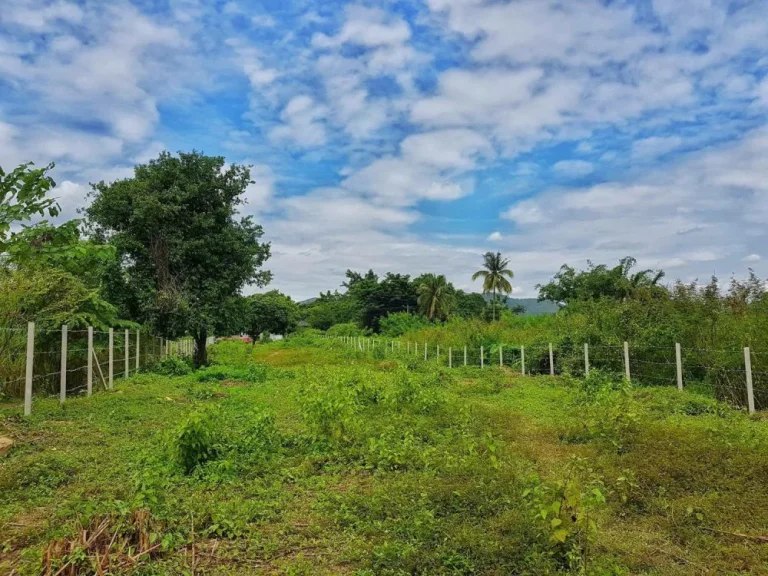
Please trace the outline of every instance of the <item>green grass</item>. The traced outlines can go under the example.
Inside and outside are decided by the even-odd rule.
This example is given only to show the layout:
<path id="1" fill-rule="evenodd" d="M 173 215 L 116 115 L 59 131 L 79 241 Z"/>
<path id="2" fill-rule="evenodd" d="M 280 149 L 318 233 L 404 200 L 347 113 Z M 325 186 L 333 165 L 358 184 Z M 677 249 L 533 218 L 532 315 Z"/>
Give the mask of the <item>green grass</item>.
<path id="1" fill-rule="evenodd" d="M 630 388 L 595 371 L 588 381 L 543 377 L 525 378 L 497 368 L 447 368 L 399 356 L 378 359 L 324 342 L 282 343 L 252 346 L 230 341 L 212 349 L 213 367 L 181 376 L 143 374 L 118 383 L 116 392 L 69 400 L 62 410 L 54 398 L 36 400 L 32 418 L 18 417 L 18 405 L 0 406 L 0 434 L 13 436 L 17 444 L 0 465 L 0 573 L 40 574 L 42 565 L 64 574 L 97 573 L 98 564 L 116 574 L 659 574 L 760 574 L 768 567 L 768 544 L 751 537 L 768 536 L 768 423 L 691 393 L 659 388 Z"/>

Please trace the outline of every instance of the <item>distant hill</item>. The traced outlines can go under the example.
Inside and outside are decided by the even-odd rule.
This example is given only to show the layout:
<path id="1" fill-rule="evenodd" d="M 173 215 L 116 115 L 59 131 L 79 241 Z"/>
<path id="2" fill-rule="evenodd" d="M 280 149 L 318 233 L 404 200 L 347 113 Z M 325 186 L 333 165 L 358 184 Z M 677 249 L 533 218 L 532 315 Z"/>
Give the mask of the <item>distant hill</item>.
<path id="1" fill-rule="evenodd" d="M 301 301 L 298 302 L 299 305 L 307 305 L 311 304 L 317 300 L 319 299 L 315 297 L 314 297 L 312 298 L 311 298 Z"/>
<path id="2" fill-rule="evenodd" d="M 540 302 L 535 298 L 508 298 L 506 302 L 507 307 L 511 309 L 519 305 L 525 309 L 525 315 L 536 315 L 549 314 L 557 312 L 559 308 L 555 303 L 546 301 Z M 491 302 L 492 296 L 490 295 L 484 295 L 486 301 Z"/>

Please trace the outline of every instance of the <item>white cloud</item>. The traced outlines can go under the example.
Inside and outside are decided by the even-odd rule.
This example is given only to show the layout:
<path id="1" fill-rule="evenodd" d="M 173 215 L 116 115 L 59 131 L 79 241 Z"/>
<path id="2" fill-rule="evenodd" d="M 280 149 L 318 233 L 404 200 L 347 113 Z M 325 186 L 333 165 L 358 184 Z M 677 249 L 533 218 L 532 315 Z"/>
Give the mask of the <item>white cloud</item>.
<path id="1" fill-rule="evenodd" d="M 275 191 L 274 188 L 276 177 L 270 166 L 263 164 L 254 164 L 250 166 L 250 175 L 253 183 L 248 185 L 244 195 L 244 199 L 247 204 L 240 210 L 244 213 L 251 215 L 257 215 L 268 211 L 273 207 L 273 203 Z"/>
<path id="2" fill-rule="evenodd" d="M 742 258 L 742 262 L 747 262 L 752 263 L 759 262 L 761 261 L 761 257 L 759 254 L 753 253 Z"/>
<path id="3" fill-rule="evenodd" d="M 498 242 L 504 239 L 501 233 L 497 231 L 495 231 L 489 235 L 486 239 L 487 241 L 492 242 Z"/>
<path id="4" fill-rule="evenodd" d="M 412 34 L 409 26 L 403 19 L 393 17 L 381 9 L 351 5 L 346 8 L 346 21 L 338 35 L 331 37 L 320 33 L 313 35 L 312 44 L 317 48 L 326 48 L 338 46 L 345 43 L 355 44 L 367 47 L 374 47 L 398 45 L 408 40 Z"/>
<path id="5" fill-rule="evenodd" d="M 667 137 L 652 137 L 635 141 L 632 147 L 632 155 L 634 160 L 642 161 L 653 159 L 668 153 L 677 149 L 683 144 L 682 138 L 675 136 Z"/>
<path id="6" fill-rule="evenodd" d="M 582 177 L 591 174 L 594 170 L 593 165 L 589 162 L 577 160 L 568 160 L 557 162 L 553 167 L 555 171 L 565 176 L 572 177 Z"/>
<path id="7" fill-rule="evenodd" d="M 324 107 L 319 105 L 309 96 L 303 95 L 291 99 L 281 113 L 282 124 L 270 130 L 270 137 L 274 142 L 289 141 L 302 148 L 310 148 L 323 145 L 326 141 L 326 133 L 324 125 L 321 121 L 326 115 Z"/>
<path id="8" fill-rule="evenodd" d="M 255 15 L 250 19 L 253 25 L 258 27 L 273 28 L 276 24 L 275 20 L 269 15 L 262 14 L 260 15 Z"/>
<path id="9" fill-rule="evenodd" d="M 237 55 L 238 59 L 243 71 L 248 78 L 251 86 L 255 90 L 260 90 L 274 82 L 280 75 L 278 70 L 265 66 L 260 53 L 256 48 L 250 45 L 241 39 L 232 38 L 227 40 L 227 45 L 231 46 Z"/>
<path id="10" fill-rule="evenodd" d="M 447 129 L 408 136 L 401 144 L 402 155 L 409 160 L 441 169 L 470 169 L 474 167 L 476 157 L 487 157 L 493 155 L 493 146 L 483 135 L 473 131 L 464 129 Z"/>

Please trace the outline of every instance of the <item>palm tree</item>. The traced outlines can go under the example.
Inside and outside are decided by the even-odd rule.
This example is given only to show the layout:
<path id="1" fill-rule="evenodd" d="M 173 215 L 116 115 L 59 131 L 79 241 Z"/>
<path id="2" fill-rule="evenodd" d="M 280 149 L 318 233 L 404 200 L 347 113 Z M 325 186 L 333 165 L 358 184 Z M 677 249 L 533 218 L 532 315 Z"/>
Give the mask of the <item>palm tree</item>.
<path id="1" fill-rule="evenodd" d="M 509 260 L 505 258 L 498 252 L 496 253 L 488 252 L 483 257 L 483 267 L 486 269 L 475 272 L 472 277 L 473 282 L 479 278 L 483 278 L 483 293 L 493 293 L 493 320 L 495 320 L 496 292 L 508 294 L 512 292 L 512 286 L 507 278 L 512 279 L 514 275 L 513 271 L 508 268 Z"/>
<path id="2" fill-rule="evenodd" d="M 426 274 L 417 289 L 418 297 L 417 302 L 422 313 L 431 321 L 437 318 L 446 318 L 450 311 L 453 301 L 450 284 L 447 281 L 444 275 Z"/>

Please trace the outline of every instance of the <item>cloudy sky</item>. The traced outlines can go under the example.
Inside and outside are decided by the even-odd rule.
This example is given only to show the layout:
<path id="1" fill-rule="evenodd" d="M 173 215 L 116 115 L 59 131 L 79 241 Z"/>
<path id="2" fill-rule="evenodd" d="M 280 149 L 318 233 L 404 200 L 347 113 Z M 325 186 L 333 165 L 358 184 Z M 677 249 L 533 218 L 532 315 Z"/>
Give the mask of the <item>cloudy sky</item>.
<path id="1" fill-rule="evenodd" d="M 768 276 L 768 0 L 431 0 L 351 2 L 308 0 L 0 0 L 0 163 L 5 169 L 25 161 L 56 162 L 57 193 L 69 217 L 83 204 L 89 182 L 129 177 L 133 166 L 165 150 L 200 150 L 254 166 L 246 211 L 262 222 L 273 247 L 274 286 L 301 299 L 338 286 L 346 269 L 442 273 L 466 289 L 484 251 L 499 250 L 511 257 L 517 296 L 527 297 L 563 263 L 612 262 L 631 254 L 645 267 L 663 267 L 673 279 L 743 276 L 749 266 Z"/>

